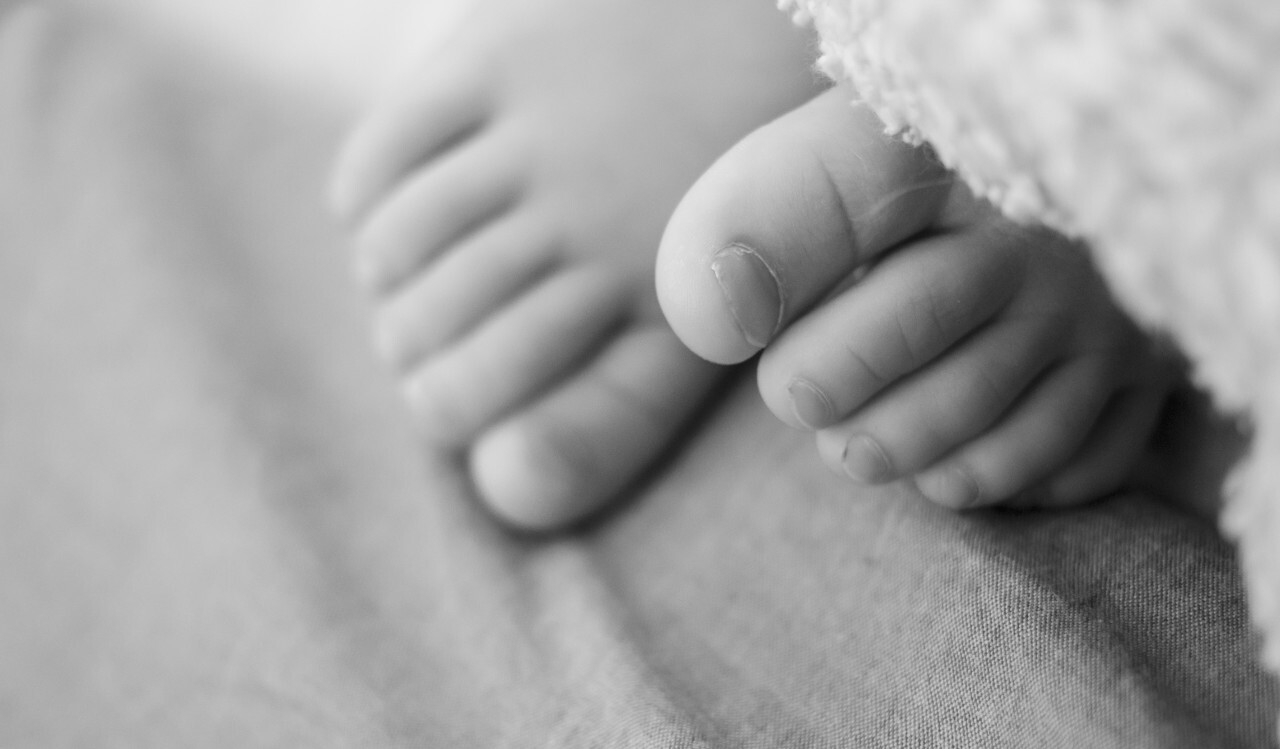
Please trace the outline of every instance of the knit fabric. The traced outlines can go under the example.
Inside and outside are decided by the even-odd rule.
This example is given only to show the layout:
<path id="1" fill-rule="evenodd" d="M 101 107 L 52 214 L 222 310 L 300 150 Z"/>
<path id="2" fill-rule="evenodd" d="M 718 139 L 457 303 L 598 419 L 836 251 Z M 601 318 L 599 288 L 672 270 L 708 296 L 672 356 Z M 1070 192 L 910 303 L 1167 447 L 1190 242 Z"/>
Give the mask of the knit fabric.
<path id="1" fill-rule="evenodd" d="M 1062 4 L 1046 0 L 780 0 L 783 9 L 814 25 L 821 38 L 820 68 L 834 79 L 851 84 L 891 131 L 911 141 L 925 141 L 974 188 L 1017 220 L 1043 222 L 1088 240 L 1116 293 L 1139 320 L 1171 334 L 1193 360 L 1194 374 L 1226 411 L 1241 415 L 1254 432 L 1251 453 L 1228 482 L 1224 527 L 1240 544 L 1254 620 L 1264 633 L 1264 660 L 1280 670 L 1280 145 L 1280 4 L 1261 0 L 1085 0 Z"/>

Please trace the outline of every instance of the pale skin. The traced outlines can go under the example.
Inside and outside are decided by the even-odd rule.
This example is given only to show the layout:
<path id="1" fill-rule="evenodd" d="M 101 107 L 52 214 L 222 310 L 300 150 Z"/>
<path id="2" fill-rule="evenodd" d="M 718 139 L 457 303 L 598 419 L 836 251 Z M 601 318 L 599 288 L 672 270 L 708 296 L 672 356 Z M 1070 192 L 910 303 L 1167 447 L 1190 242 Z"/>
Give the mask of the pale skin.
<path id="1" fill-rule="evenodd" d="M 722 152 L 755 127 L 801 103 L 825 86 L 810 68 L 811 40 L 764 0 L 526 0 L 479 0 L 460 34 L 422 58 L 408 86 L 385 97 L 352 133 L 333 172 L 332 203 L 353 231 L 356 276 L 374 300 L 375 347 L 396 372 L 423 434 L 436 443 L 466 449 L 477 493 L 495 514 L 516 527 L 554 529 L 588 515 L 626 490 L 675 437 L 724 373 L 683 347 L 661 316 L 652 285 L 653 260 L 664 225 L 684 191 Z"/>
<path id="2" fill-rule="evenodd" d="M 822 460 L 861 484 L 909 481 L 931 500 L 956 508 L 1013 502 L 1054 505 L 1085 501 L 1120 487 L 1144 447 L 1176 373 L 1176 365 L 1117 309 L 1081 249 L 1049 233 L 1015 227 L 975 201 L 926 152 L 893 142 L 869 114 L 850 106 L 852 91 L 821 89 L 808 67 L 809 46 L 767 3 L 598 0 L 548 0 L 494 13 L 425 61 L 418 81 L 380 105 L 353 134 L 334 173 L 334 203 L 354 229 L 356 274 L 374 298 L 376 347 L 400 375 L 409 404 L 430 439 L 467 450 L 478 495 L 500 518 L 517 527 L 544 530 L 571 524 L 610 503 L 644 472 L 720 380 L 720 365 L 741 362 L 761 351 L 758 382 L 766 404 L 788 425 L 814 431 Z"/>
<path id="3" fill-rule="evenodd" d="M 1050 232 L 1013 225 L 973 198 L 927 151 L 888 140 L 872 113 L 849 105 L 853 92 L 835 88 L 764 127 L 728 151 L 687 194 L 668 226 L 657 261 L 658 296 L 675 331 L 692 350 L 713 361 L 732 364 L 763 350 L 758 367 L 759 390 L 772 411 L 789 425 L 813 431 L 824 463 L 862 484 L 909 480 L 929 499 L 953 509 L 1005 503 L 1064 506 L 1097 498 L 1121 486 L 1138 460 L 1179 372 L 1175 357 L 1140 331 L 1117 307 L 1083 249 Z"/>

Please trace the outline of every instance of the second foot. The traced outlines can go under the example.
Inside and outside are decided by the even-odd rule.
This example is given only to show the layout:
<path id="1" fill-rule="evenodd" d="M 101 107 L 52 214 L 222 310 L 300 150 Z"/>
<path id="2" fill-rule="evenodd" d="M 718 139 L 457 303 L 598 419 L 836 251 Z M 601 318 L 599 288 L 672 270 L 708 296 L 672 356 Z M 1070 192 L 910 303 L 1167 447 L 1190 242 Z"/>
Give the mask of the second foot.
<path id="1" fill-rule="evenodd" d="M 467 450 L 477 490 L 494 513 L 515 526 L 533 529 L 559 528 L 597 510 L 633 482 L 679 431 L 720 376 L 720 370 L 686 351 L 661 319 L 652 285 L 652 265 L 663 226 L 680 196 L 715 157 L 750 129 L 811 96 L 817 84 L 808 66 L 808 40 L 765 0 L 537 0 L 479 0 L 472 24 L 425 58 L 407 88 L 391 95 L 353 134 L 336 168 L 332 188 L 334 206 L 355 227 L 356 275 L 375 300 L 375 337 L 378 350 L 395 368 L 424 433 L 440 444 Z"/>
<path id="2" fill-rule="evenodd" d="M 974 198 L 927 151 L 892 140 L 871 112 L 851 106 L 852 92 L 834 89 L 758 130 L 725 154 L 690 190 L 668 225 L 658 257 L 658 298 L 674 330 L 693 351 L 721 364 L 741 361 L 762 350 L 757 376 L 764 401 L 779 418 L 797 428 L 814 431 L 823 461 L 856 482 L 870 485 L 907 479 L 929 498 L 948 507 L 975 507 L 1019 499 L 1047 506 L 1094 499 L 1121 486 L 1138 460 L 1177 372 L 1172 357 L 1141 333 L 1114 303 L 1084 248 L 1046 230 L 1014 225 Z"/>

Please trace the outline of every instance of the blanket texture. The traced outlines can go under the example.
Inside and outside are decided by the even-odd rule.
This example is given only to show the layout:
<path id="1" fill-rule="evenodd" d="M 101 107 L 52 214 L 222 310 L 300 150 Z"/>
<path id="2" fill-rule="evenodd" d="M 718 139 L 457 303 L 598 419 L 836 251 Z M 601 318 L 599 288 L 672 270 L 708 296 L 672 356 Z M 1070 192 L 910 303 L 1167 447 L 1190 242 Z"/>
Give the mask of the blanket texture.
<path id="1" fill-rule="evenodd" d="M 368 350 L 365 310 L 349 285 L 342 237 L 321 206 L 322 179 L 351 114 L 344 96 L 321 97 L 319 80 L 253 75 L 167 33 L 159 40 L 111 11 L 10 3 L 0 19 L 0 748 L 185 747 L 735 747 L 1272 747 L 1278 690 L 1257 664 L 1234 553 L 1207 524 L 1137 494 L 1069 513 L 953 515 L 897 489 L 855 489 L 822 469 L 807 438 L 776 424 L 747 380 L 738 384 L 618 514 L 554 540 L 509 535 L 478 510 L 460 458 L 421 449 L 391 384 Z"/>
<path id="2" fill-rule="evenodd" d="M 1280 210 L 1280 5 L 1264 0 L 1090 0 L 1062 3 L 1045 0 L 893 0 L 784 0 L 782 5 L 816 26 L 822 38 L 822 69 L 851 84 L 893 132 L 930 143 L 944 161 L 1015 219 L 1046 223 L 1088 239 L 1114 288 L 1138 318 L 1173 336 L 1193 360 L 1195 374 L 1226 410 L 1241 416 L 1252 433 L 1252 450 L 1231 480 L 1223 527 L 1240 540 L 1254 617 L 1266 636 L 1265 659 L 1280 670 Z"/>

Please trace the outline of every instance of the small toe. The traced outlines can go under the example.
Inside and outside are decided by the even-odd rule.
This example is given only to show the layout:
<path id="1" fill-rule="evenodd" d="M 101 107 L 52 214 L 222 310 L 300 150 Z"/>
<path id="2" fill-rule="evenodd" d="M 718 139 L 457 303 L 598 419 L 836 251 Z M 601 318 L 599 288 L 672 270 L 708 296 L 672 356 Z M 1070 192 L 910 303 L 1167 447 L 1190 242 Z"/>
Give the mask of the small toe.
<path id="1" fill-rule="evenodd" d="M 488 318 L 472 332 L 434 356 L 428 357 L 404 377 L 403 386 L 410 406 L 418 418 L 424 436 L 446 444 L 462 445 L 473 440 L 479 432 L 554 384 L 586 360 L 626 318 L 630 302 L 626 281 L 599 267 L 582 266 L 552 274 Z"/>
<path id="2" fill-rule="evenodd" d="M 1018 493 L 1043 481 L 1078 452 L 1097 423 L 1110 395 L 1110 390 L 1102 385 L 1114 381 L 1111 365 L 1104 357 L 1090 357 L 1049 370 L 1009 412 L 986 432 L 915 476 L 915 484 L 925 496 L 944 506 L 959 509 L 1005 502 Z"/>
<path id="3" fill-rule="evenodd" d="M 388 193 L 386 199 L 370 212 L 354 239 L 354 269 L 357 280 L 372 293 L 384 293 L 398 286 L 448 248 L 509 210 L 517 203 L 521 188 L 521 161 L 515 144 L 501 137 L 484 137 L 465 143 L 410 176 Z"/>
<path id="4" fill-rule="evenodd" d="M 373 114 L 358 125 L 342 146 L 332 171 L 328 188 L 330 208 L 343 220 L 356 223 L 406 176 L 440 154 L 449 151 L 459 141 L 468 139 L 484 126 L 490 116 L 489 103 L 479 94 L 487 88 L 478 84 L 472 76 L 453 70 L 441 71 L 426 81 L 419 80 L 403 90 L 398 90 L 375 109 Z"/>
<path id="5" fill-rule="evenodd" d="M 1135 388 L 1120 393 L 1109 403 L 1098 424 L 1079 452 L 1049 478 L 1034 495 L 1036 506 L 1069 506 L 1099 499 L 1121 488 L 1132 475 L 1144 450 L 1149 444 L 1167 394 L 1162 388 Z"/>
<path id="6" fill-rule="evenodd" d="M 379 302 L 374 317 L 374 345 L 381 358 L 394 368 L 404 371 L 460 339 L 557 268 L 556 237 L 549 223 L 536 211 L 524 210 L 501 216 L 449 248 L 432 264 Z"/>
<path id="7" fill-rule="evenodd" d="M 830 427 L 850 417 L 883 390 L 924 367 L 940 366 L 945 370 L 942 378 L 932 377 L 931 393 L 953 379 L 944 375 L 958 364 L 967 381 L 981 388 L 984 384 L 978 377 L 983 363 L 973 355 L 981 351 L 993 364 L 1005 364 L 991 382 L 1008 382 L 1010 352 L 1018 352 L 1027 364 L 1042 364 L 1047 351 L 1028 351 L 1024 340 L 1042 348 L 1056 337 L 1043 329 L 1056 323 L 1043 317 L 1014 320 L 1011 324 L 987 323 L 1009 303 L 1020 284 L 1022 248 L 1001 242 L 981 231 L 932 236 L 909 244 L 881 261 L 853 286 L 845 289 L 793 324 L 761 356 L 758 371 L 759 389 L 767 405 L 781 420 L 799 428 L 815 430 Z M 993 326 L 999 342 L 965 346 L 968 355 L 956 356 L 959 342 Z"/>
<path id="8" fill-rule="evenodd" d="M 842 472 L 863 483 L 880 483 L 911 475 L 935 463 L 945 455 L 983 434 L 1004 415 L 1036 378 L 1052 363 L 1053 350 L 1044 337 L 1025 330 L 1048 323 L 1034 318 L 1012 320 L 983 331 L 946 354 L 929 367 L 895 383 L 846 420 L 824 430 L 822 444 L 833 454 L 838 445 L 842 455 L 825 456 L 830 463 L 839 460 Z M 849 445 L 872 439 L 879 448 L 882 465 L 861 459 L 866 451 L 852 450 Z M 876 464 L 880 469 L 870 473 L 866 468 Z"/>
<path id="9" fill-rule="evenodd" d="M 534 405 L 481 436 L 471 455 L 472 472 L 482 498 L 496 515 L 511 525 L 530 530 L 550 530 L 568 525 L 604 508 L 635 482 L 675 437 L 724 371 L 691 355 L 668 330 L 651 326 L 632 330 L 613 340 L 592 363 Z"/>

